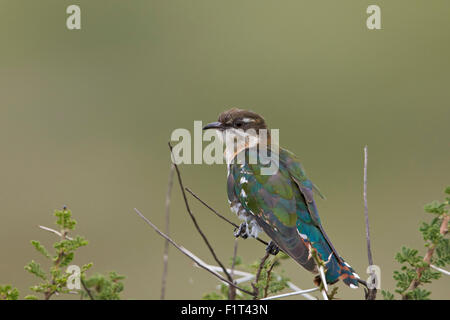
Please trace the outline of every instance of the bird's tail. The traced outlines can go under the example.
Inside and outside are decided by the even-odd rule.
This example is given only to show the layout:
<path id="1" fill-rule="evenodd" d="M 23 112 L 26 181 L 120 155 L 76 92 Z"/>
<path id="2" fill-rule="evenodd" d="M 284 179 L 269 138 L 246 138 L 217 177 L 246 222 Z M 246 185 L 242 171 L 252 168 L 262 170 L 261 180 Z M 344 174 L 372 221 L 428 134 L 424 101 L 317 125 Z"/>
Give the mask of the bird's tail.
<path id="1" fill-rule="evenodd" d="M 299 233 L 305 241 L 307 246 L 310 245 L 315 249 L 324 263 L 326 269 L 325 276 L 327 283 L 333 284 L 339 280 L 342 280 L 347 285 L 352 288 L 357 288 L 359 276 L 355 272 L 349 264 L 345 262 L 343 258 L 339 256 L 332 246 L 323 230 L 321 231 L 313 225 L 301 224 L 299 227 Z M 320 279 L 316 278 L 315 283 Z M 305 237 L 307 233 L 308 237 Z"/>
<path id="2" fill-rule="evenodd" d="M 325 278 L 328 284 L 332 284 L 337 282 L 338 280 L 342 280 L 345 284 L 351 288 L 357 288 L 359 281 L 359 276 L 355 272 L 352 267 L 341 259 L 341 262 L 334 258 L 330 258 L 326 263 L 326 267 Z M 319 274 L 314 278 L 314 282 L 318 287 L 323 282 Z"/>
<path id="3" fill-rule="evenodd" d="M 352 288 L 357 288 L 358 286 L 358 281 L 359 277 L 357 273 L 354 271 L 352 267 L 341 258 L 342 262 L 343 263 L 339 263 L 339 272 L 340 274 L 339 279 L 341 280 L 347 285 Z"/>
<path id="4" fill-rule="evenodd" d="M 336 257 L 335 252 L 330 252 L 330 254 L 327 258 L 321 257 L 325 261 L 326 269 L 325 277 L 328 283 L 334 283 L 341 279 L 344 283 L 351 288 L 358 288 L 358 282 L 359 276 L 348 263 L 344 261 L 343 257 Z"/>
<path id="5" fill-rule="evenodd" d="M 325 241 L 322 242 L 323 246 L 326 247 L 323 251 L 331 253 L 328 257 L 326 268 L 327 266 L 326 278 L 331 280 L 334 279 L 334 281 L 341 280 L 347 285 L 351 288 L 358 288 L 358 281 L 359 277 L 353 269 L 337 252 L 331 243 L 322 227 L 320 226 L 321 232 Z"/>

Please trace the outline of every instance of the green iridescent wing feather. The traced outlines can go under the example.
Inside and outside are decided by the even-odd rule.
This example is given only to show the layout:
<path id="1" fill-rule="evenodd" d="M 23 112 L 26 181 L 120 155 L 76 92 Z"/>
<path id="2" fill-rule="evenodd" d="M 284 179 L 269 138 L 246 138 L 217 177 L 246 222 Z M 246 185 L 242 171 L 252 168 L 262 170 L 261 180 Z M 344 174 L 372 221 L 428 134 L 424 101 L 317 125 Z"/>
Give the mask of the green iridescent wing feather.
<path id="1" fill-rule="evenodd" d="M 319 253 L 324 261 L 328 261 L 326 277 L 328 282 L 332 283 L 341 278 L 345 283 L 358 285 L 353 275 L 353 270 L 345 265 L 333 247 L 323 229 L 313 197 L 313 191 L 318 190 L 307 177 L 297 158 L 287 150 L 280 149 L 278 171 L 271 175 L 263 175 L 261 171 L 263 163 L 267 163 L 270 157 L 264 159 L 254 150 L 246 149 L 246 160 L 252 155 L 260 161 L 256 164 L 249 164 L 247 160 L 244 164 L 235 163 L 230 165 L 230 171 L 228 189 L 230 201 L 238 199 L 246 211 L 255 217 L 258 223 L 275 243 L 305 268 L 311 271 L 315 270 L 315 263 L 308 257 L 309 253 L 308 245 L 312 245 Z"/>

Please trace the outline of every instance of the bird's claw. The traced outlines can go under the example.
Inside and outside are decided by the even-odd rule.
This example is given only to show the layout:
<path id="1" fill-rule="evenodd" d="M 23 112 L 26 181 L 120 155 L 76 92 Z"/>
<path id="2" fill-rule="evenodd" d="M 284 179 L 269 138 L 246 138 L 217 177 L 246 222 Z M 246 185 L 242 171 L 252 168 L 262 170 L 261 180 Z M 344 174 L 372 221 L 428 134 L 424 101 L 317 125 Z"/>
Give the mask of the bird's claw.
<path id="1" fill-rule="evenodd" d="M 272 241 L 270 241 L 266 248 L 266 252 L 267 252 L 272 255 L 277 255 L 280 250 L 278 246 Z"/>
<path id="2" fill-rule="evenodd" d="M 236 238 L 241 237 L 245 239 L 248 237 L 247 228 L 247 224 L 244 222 L 243 221 L 237 230 L 235 229 L 234 235 Z"/>

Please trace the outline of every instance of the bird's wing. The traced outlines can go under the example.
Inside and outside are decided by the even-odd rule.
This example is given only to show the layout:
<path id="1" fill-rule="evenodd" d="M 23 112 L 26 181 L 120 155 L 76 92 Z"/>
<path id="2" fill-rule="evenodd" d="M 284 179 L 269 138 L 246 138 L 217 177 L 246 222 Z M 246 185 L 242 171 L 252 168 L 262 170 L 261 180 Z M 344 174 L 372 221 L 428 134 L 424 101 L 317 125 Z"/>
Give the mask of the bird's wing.
<path id="1" fill-rule="evenodd" d="M 321 224 L 316 205 L 313 198 L 313 185 L 304 173 L 299 162 L 281 149 L 278 163 L 271 162 L 265 166 L 277 164 L 279 169 L 271 175 L 262 175 L 262 169 L 269 159 L 260 159 L 258 154 L 252 156 L 260 161 L 256 164 L 246 161 L 241 164 L 236 163 L 230 166 L 230 173 L 233 183 L 229 186 L 229 190 L 240 203 L 244 209 L 256 219 L 258 223 L 275 243 L 296 261 L 310 271 L 316 271 L 316 266 L 314 260 L 310 258 L 310 246 L 317 250 L 321 257 L 327 264 L 326 278 L 329 283 L 336 282 L 339 278 L 349 285 L 357 285 L 355 277 L 351 268 L 347 267 L 332 245 Z M 250 153 L 257 151 L 246 150 L 246 159 L 251 158 Z M 274 156 L 268 158 L 273 161 Z"/>
<path id="2" fill-rule="evenodd" d="M 319 188 L 307 178 L 306 174 L 299 160 L 295 154 L 283 148 L 280 148 L 279 156 L 281 161 L 283 161 L 288 169 L 291 176 L 303 183 L 310 189 L 313 191 L 323 199 L 326 199 L 325 195 L 321 192 Z"/>
<path id="3" fill-rule="evenodd" d="M 301 208 L 305 205 L 310 218 L 310 221 L 307 214 L 305 219 L 305 214 L 300 208 L 298 228 L 300 233 L 305 233 L 315 249 L 320 253 L 323 260 L 327 261 L 327 281 L 334 282 L 339 278 L 343 280 L 347 285 L 355 287 L 358 285 L 356 272 L 355 274 L 353 270 L 342 258 L 337 252 L 325 231 L 321 223 L 315 201 L 314 202 L 313 192 L 319 190 L 307 177 L 297 157 L 289 151 L 280 148 L 280 162 L 282 166 L 285 166 L 291 178 L 296 184 L 301 195 L 301 199 L 298 202 L 298 207 Z"/>
<path id="4" fill-rule="evenodd" d="M 313 259 L 309 259 L 309 251 L 307 244 L 301 236 L 297 228 L 298 215 L 297 212 L 297 197 L 299 196 L 295 182 L 289 178 L 289 174 L 285 167 L 280 167 L 276 173 L 269 175 L 261 174 L 262 164 L 249 164 L 247 160 L 244 164 L 232 164 L 230 167 L 230 173 L 231 179 L 234 183 L 229 184 L 229 194 L 232 193 L 239 201 L 244 209 L 255 218 L 259 225 L 279 247 L 304 267 L 311 271 L 315 271 L 315 264 Z M 308 214 L 305 206 L 305 214 Z M 247 150 L 247 153 L 252 152 Z"/>
<path id="5" fill-rule="evenodd" d="M 332 244 L 326 233 L 323 228 L 321 222 L 313 195 L 314 190 L 315 191 L 319 189 L 308 179 L 304 170 L 298 158 L 294 154 L 289 151 L 285 149 L 280 148 L 280 162 L 282 162 L 288 171 L 291 178 L 296 184 L 303 198 L 303 202 L 306 203 L 307 209 L 313 223 L 317 227 L 338 260 L 342 263 L 342 259 L 341 258 Z"/>

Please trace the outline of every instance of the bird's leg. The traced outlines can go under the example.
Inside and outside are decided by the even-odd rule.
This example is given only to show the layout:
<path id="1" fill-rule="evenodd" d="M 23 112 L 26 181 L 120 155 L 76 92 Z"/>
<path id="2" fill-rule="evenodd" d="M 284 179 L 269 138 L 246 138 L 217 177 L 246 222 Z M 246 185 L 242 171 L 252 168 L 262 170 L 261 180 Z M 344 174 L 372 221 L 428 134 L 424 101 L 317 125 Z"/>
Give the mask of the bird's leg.
<path id="1" fill-rule="evenodd" d="M 271 240 L 267 246 L 266 248 L 266 252 L 267 252 L 272 255 L 277 255 L 280 250 L 278 246 Z"/>
<path id="2" fill-rule="evenodd" d="M 237 230 L 235 228 L 234 236 L 237 237 L 241 237 L 245 239 L 248 237 L 247 228 L 247 223 L 243 221 Z"/>

